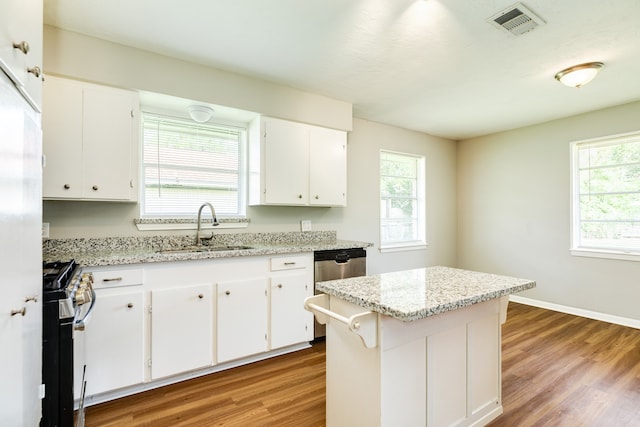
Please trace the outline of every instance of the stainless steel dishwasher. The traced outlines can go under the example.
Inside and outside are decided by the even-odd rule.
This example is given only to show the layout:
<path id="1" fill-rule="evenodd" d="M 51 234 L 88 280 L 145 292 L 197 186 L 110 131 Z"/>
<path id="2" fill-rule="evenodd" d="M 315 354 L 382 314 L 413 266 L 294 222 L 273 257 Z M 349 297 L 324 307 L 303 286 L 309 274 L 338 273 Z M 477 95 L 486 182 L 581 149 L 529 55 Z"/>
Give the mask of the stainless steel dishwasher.
<path id="1" fill-rule="evenodd" d="M 314 252 L 314 282 L 333 280 L 362 276 L 366 276 L 366 250 L 362 248 L 356 248 L 352 249 L 326 250 Z M 325 338 L 325 325 L 320 324 L 314 320 L 314 337 L 316 340 Z"/>

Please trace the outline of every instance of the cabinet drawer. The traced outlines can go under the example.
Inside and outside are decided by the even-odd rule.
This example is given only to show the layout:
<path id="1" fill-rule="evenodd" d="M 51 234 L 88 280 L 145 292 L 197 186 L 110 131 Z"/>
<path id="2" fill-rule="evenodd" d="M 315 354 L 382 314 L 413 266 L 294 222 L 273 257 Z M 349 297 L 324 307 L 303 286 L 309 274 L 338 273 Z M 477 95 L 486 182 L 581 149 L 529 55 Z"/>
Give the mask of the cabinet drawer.
<path id="1" fill-rule="evenodd" d="M 306 268 L 308 266 L 310 257 L 309 255 L 296 255 L 292 256 L 288 256 L 278 257 L 271 258 L 270 263 L 270 271 L 277 271 Z"/>
<path id="2" fill-rule="evenodd" d="M 92 272 L 94 279 L 94 283 L 93 287 L 96 289 L 111 288 L 124 286 L 139 285 L 143 284 L 143 269 L 124 269 L 94 270 L 88 269 L 84 271 Z"/>

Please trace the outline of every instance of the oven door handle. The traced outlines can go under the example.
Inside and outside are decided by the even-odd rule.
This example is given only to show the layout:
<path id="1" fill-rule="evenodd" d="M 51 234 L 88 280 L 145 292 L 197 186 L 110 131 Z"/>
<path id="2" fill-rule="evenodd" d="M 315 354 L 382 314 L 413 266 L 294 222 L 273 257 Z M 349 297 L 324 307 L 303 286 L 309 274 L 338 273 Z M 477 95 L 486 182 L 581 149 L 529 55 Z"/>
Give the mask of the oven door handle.
<path id="1" fill-rule="evenodd" d="M 95 291 L 92 287 L 90 290 L 91 294 L 91 301 L 89 307 L 87 311 L 81 319 L 76 320 L 74 327 L 75 330 L 80 331 L 84 331 L 86 326 L 86 321 L 87 321 L 90 314 L 93 309 L 96 299 L 96 295 Z"/>

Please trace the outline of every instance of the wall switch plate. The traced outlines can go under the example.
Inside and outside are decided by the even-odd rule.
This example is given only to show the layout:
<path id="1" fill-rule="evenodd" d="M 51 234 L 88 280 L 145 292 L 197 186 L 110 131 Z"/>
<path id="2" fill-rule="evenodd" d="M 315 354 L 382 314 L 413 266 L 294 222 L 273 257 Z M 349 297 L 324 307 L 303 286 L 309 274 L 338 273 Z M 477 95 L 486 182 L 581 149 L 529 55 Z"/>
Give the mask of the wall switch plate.
<path id="1" fill-rule="evenodd" d="M 42 238 L 49 238 L 50 230 L 50 224 L 48 223 L 42 223 Z"/>
<path id="2" fill-rule="evenodd" d="M 311 231 L 311 221 L 309 220 L 302 220 L 301 223 L 301 231 L 305 232 L 306 231 Z"/>

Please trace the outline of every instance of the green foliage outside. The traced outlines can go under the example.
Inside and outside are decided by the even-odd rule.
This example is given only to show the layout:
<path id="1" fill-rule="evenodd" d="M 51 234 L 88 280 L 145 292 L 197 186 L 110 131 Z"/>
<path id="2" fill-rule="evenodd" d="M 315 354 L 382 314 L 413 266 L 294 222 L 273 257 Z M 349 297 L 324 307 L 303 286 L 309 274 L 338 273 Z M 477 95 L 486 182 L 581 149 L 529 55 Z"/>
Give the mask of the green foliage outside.
<path id="1" fill-rule="evenodd" d="M 581 148 L 579 152 L 580 215 L 581 233 L 582 239 L 588 241 L 607 240 L 629 240 L 632 247 L 637 245 L 636 239 L 640 239 L 640 141 L 635 142 L 612 144 Z"/>

